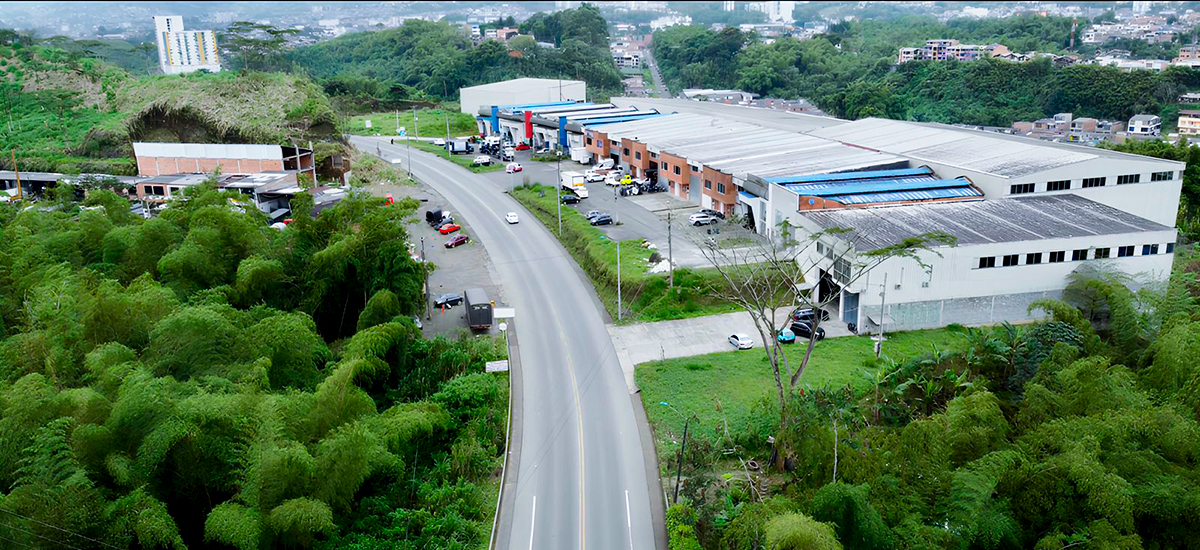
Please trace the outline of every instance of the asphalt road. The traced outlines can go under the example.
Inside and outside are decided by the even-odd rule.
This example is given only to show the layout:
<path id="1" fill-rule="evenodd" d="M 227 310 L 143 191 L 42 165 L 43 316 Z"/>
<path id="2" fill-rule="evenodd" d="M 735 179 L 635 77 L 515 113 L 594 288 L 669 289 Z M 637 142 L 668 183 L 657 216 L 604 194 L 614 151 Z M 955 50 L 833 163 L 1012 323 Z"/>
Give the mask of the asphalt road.
<path id="1" fill-rule="evenodd" d="M 656 530 L 650 494 L 661 489 L 658 480 L 648 477 L 645 451 L 628 388 L 593 291 L 554 236 L 504 192 L 504 184 L 461 168 L 427 153 L 412 151 L 413 174 L 441 193 L 473 227 L 473 237 L 487 247 L 516 316 L 513 325 L 519 340 L 521 398 L 520 425 L 512 428 L 521 441 L 519 452 L 510 456 L 508 477 L 516 483 L 506 486 L 499 520 L 497 549 L 656 549 Z M 408 158 L 403 146 L 384 143 L 380 146 L 383 159 Z M 363 151 L 375 152 L 377 140 L 363 137 L 350 137 Z M 511 210 L 522 213 L 522 223 L 509 226 L 502 217 Z"/>

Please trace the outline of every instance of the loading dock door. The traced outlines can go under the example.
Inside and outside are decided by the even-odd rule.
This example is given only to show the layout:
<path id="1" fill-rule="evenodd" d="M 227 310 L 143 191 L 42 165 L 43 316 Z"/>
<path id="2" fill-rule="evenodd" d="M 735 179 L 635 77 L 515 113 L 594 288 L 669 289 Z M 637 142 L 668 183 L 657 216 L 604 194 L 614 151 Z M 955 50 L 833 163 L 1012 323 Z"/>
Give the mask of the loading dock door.
<path id="1" fill-rule="evenodd" d="M 843 322 L 858 324 L 858 317 L 859 293 L 845 292 L 842 297 L 843 301 L 842 314 L 841 318 Z"/>

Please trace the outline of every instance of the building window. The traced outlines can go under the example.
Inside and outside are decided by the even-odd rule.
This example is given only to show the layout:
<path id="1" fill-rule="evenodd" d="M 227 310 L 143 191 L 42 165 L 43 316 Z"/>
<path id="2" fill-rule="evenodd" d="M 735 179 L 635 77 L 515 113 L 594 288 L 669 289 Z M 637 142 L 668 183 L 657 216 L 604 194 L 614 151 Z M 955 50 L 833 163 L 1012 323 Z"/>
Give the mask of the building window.
<path id="1" fill-rule="evenodd" d="M 1061 180 L 1059 181 L 1052 181 L 1047 183 L 1047 191 L 1055 191 L 1068 190 L 1071 188 L 1071 184 L 1070 180 Z"/>
<path id="2" fill-rule="evenodd" d="M 1081 261 L 1087 259 L 1087 249 L 1076 249 L 1078 250 L 1073 250 L 1072 255 L 1072 261 Z"/>
<path id="3" fill-rule="evenodd" d="M 588 136 L 586 141 L 587 145 L 593 145 L 593 141 L 592 137 Z"/>
<path id="4" fill-rule="evenodd" d="M 658 157 L 657 153 L 653 152 L 650 152 L 650 157 L 653 159 L 658 158 Z"/>
<path id="5" fill-rule="evenodd" d="M 1118 257 L 1129 257 L 1134 255 L 1134 248 L 1133 244 L 1128 246 L 1122 246 L 1118 248 Z"/>
<path id="6" fill-rule="evenodd" d="M 1016 184 L 1011 186 L 1010 190 L 1010 194 L 1016 195 L 1017 194 L 1022 194 L 1033 193 L 1035 190 L 1035 184 L 1031 183 L 1025 184 Z"/>
<path id="7" fill-rule="evenodd" d="M 981 257 L 979 260 L 979 269 L 990 268 L 995 268 L 995 257 Z"/>
<path id="8" fill-rule="evenodd" d="M 717 188 L 718 193 L 723 194 L 727 193 L 726 192 L 726 187 L 724 183 L 718 181 Z"/>
<path id="9" fill-rule="evenodd" d="M 712 183 L 711 181 L 706 179 L 705 181 L 704 179 L 704 185 L 706 189 L 712 189 Z"/>
<path id="10" fill-rule="evenodd" d="M 676 175 L 680 175 L 681 174 L 681 170 L 679 165 L 675 165 L 677 166 L 674 166 L 674 172 Z"/>
<path id="11" fill-rule="evenodd" d="M 1173 253 L 1175 243 L 1167 243 L 1166 246 L 1165 253 L 1169 254 Z"/>
<path id="12" fill-rule="evenodd" d="M 824 244 L 823 243 L 818 241 L 816 244 L 816 249 L 818 254 L 824 254 L 826 248 Z"/>
<path id="13" fill-rule="evenodd" d="M 698 172 L 699 170 L 697 166 L 690 166 L 691 171 L 694 172 Z"/>
<path id="14" fill-rule="evenodd" d="M 641 160 L 642 156 L 640 151 L 636 151 L 635 154 L 635 159 Z"/>
<path id="15" fill-rule="evenodd" d="M 1042 261 L 1042 253 L 1027 253 L 1026 264 L 1029 265 L 1040 264 Z"/>
<path id="16" fill-rule="evenodd" d="M 1094 255 L 1094 259 L 1105 259 L 1110 257 L 1110 248 L 1096 248 Z"/>
<path id="17" fill-rule="evenodd" d="M 150 186 L 152 196 L 153 195 L 165 195 L 164 186 Z"/>
<path id="18" fill-rule="evenodd" d="M 1106 181 L 1106 177 L 1099 177 L 1097 178 L 1087 178 L 1083 179 L 1082 184 L 1082 188 L 1088 188 L 1105 186 Z"/>
<path id="19" fill-rule="evenodd" d="M 833 266 L 833 276 L 835 280 L 843 282 L 850 281 L 851 271 L 850 261 L 840 258 L 835 260 Z"/>
<path id="20" fill-rule="evenodd" d="M 1123 184 L 1138 183 L 1140 182 L 1140 174 L 1132 174 L 1130 175 L 1122 175 L 1117 177 L 1117 184 L 1119 185 Z"/>
<path id="21" fill-rule="evenodd" d="M 1006 267 L 1019 265 L 1019 255 L 1014 254 L 1003 256 L 1003 266 Z"/>
<path id="22" fill-rule="evenodd" d="M 1057 251 L 1053 252 L 1050 252 L 1048 259 L 1049 263 L 1059 263 L 1064 262 L 1065 258 L 1065 251 Z"/>
<path id="23" fill-rule="evenodd" d="M 629 148 L 623 148 L 623 155 L 625 156 L 629 156 L 630 152 Z"/>
<path id="24" fill-rule="evenodd" d="M 1174 171 L 1168 171 L 1166 172 L 1157 172 L 1151 174 L 1151 182 L 1166 181 L 1174 179 Z"/>
<path id="25" fill-rule="evenodd" d="M 1143 246 L 1142 255 L 1154 255 L 1158 254 L 1159 244 L 1148 244 Z"/>

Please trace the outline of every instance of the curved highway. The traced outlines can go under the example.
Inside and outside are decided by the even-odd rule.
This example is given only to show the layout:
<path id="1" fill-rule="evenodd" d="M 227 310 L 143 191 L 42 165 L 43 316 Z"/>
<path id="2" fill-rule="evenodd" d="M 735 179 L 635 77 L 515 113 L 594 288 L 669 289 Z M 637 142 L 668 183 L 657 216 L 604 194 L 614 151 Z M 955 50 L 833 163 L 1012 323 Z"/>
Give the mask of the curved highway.
<path id="1" fill-rule="evenodd" d="M 648 472 L 633 403 L 613 346 L 589 284 L 553 235 L 494 182 L 429 154 L 413 150 L 412 172 L 451 201 L 452 210 L 470 222 L 474 238 L 486 246 L 516 317 L 513 324 L 519 344 L 517 351 L 521 372 L 514 379 L 514 395 L 522 396 L 514 404 L 513 440 L 521 442 L 508 463 L 495 549 L 587 550 L 654 549 L 657 544 L 650 494 L 661 490 L 655 471 Z M 407 167 L 408 155 L 404 147 L 367 137 L 351 137 L 351 141 L 366 153 L 378 150 L 384 159 L 400 158 Z M 522 213 L 522 223 L 510 226 L 502 218 L 510 210 Z"/>

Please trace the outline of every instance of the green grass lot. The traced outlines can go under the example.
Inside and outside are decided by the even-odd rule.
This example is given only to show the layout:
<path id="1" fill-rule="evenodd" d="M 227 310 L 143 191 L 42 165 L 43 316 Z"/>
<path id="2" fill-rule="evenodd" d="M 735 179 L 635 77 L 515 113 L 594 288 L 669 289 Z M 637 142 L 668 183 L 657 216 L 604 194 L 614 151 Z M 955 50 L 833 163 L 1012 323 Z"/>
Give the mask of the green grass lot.
<path id="1" fill-rule="evenodd" d="M 493 158 L 493 164 L 486 166 L 472 166 L 473 159 L 480 154 L 478 153 L 454 154 L 448 155 L 444 147 L 435 145 L 431 142 L 413 140 L 409 140 L 409 144 L 415 149 L 435 154 L 469 170 L 476 173 L 492 172 L 504 169 L 504 163 L 497 161 Z M 397 138 L 396 145 L 405 145 L 404 140 Z"/>
<path id="2" fill-rule="evenodd" d="M 624 321 L 649 321 L 685 318 L 734 311 L 733 306 L 710 297 L 707 290 L 719 282 L 715 271 L 710 269 L 675 269 L 676 286 L 673 290 L 667 287 L 667 274 L 648 274 L 648 260 L 653 251 L 642 248 L 640 240 L 627 240 L 621 244 L 621 284 Z M 563 207 L 562 212 L 562 233 L 558 238 L 587 275 L 613 319 L 617 319 L 617 246 L 601 229 L 591 226 L 584 216 L 573 208 Z M 513 196 L 530 210 L 551 232 L 557 232 L 558 225 L 556 189 L 549 186 L 534 185 L 518 188 Z"/>
<path id="3" fill-rule="evenodd" d="M 446 137 L 446 118 L 449 117 L 449 129 L 451 137 L 458 137 L 474 135 L 478 132 L 475 118 L 471 115 L 448 109 L 420 109 L 415 125 L 412 110 L 399 112 L 399 126 L 404 127 L 408 135 L 415 137 Z M 372 135 L 397 136 L 397 112 L 382 112 L 350 117 L 349 132 L 356 135 Z M 371 120 L 372 128 L 366 128 L 365 120 Z"/>
<path id="4" fill-rule="evenodd" d="M 770 366 L 763 349 L 757 345 L 753 349 L 649 362 L 637 366 L 635 376 L 649 420 L 654 425 L 660 456 L 665 457 L 679 450 L 674 438 L 682 434 L 684 421 L 680 415 L 659 403 L 667 401 L 682 414 L 694 413 L 702 430 L 711 433 L 723 420 L 727 421 L 731 432 L 760 421 L 769 414 L 778 419 L 778 397 Z M 873 358 L 873 341 L 864 335 L 823 340 L 815 346 L 812 358 L 800 382 L 800 387 L 841 386 L 848 383 L 861 387 L 869 386 L 867 375 L 873 373 L 863 362 Z M 890 333 L 883 345 L 883 354 L 897 361 L 929 353 L 935 345 L 941 350 L 958 349 L 963 337 L 943 329 Z M 799 365 L 805 350 L 805 342 L 798 340 L 785 351 L 790 365 Z"/>

